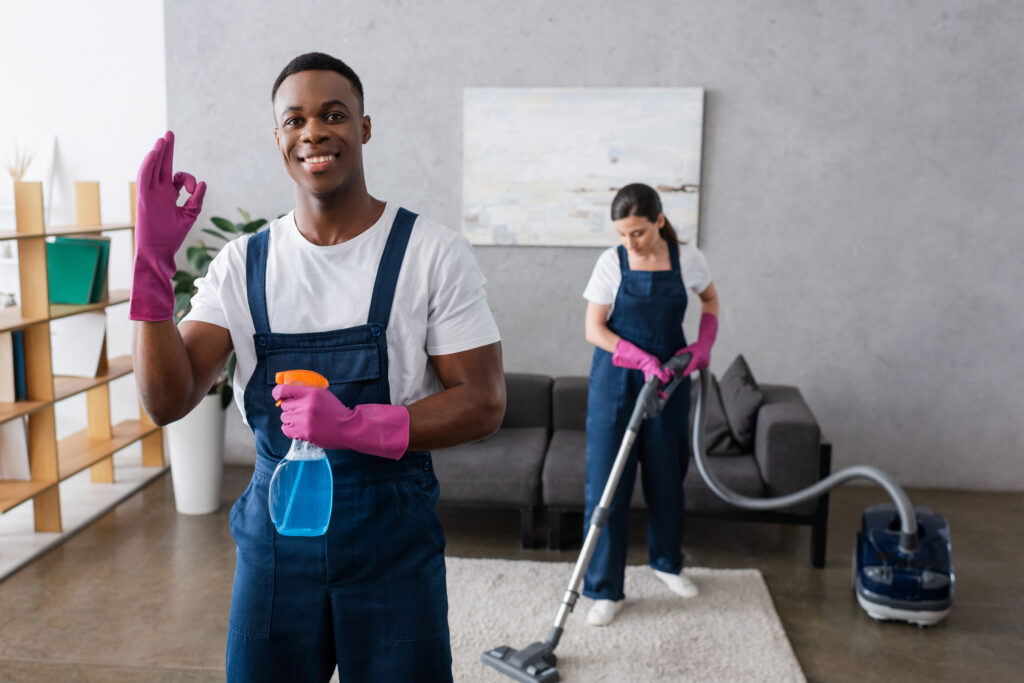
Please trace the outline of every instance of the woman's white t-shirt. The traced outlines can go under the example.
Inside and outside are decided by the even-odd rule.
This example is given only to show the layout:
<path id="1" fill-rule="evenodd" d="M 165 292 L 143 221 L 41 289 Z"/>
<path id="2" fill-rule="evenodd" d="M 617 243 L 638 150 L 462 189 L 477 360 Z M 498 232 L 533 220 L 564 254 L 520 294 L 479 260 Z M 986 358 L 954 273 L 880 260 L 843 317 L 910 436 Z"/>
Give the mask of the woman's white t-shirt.
<path id="1" fill-rule="evenodd" d="M 399 275 L 386 333 L 388 346 L 388 377 L 392 404 L 406 405 L 443 389 L 427 356 L 457 353 L 500 341 L 500 335 L 486 300 L 485 281 L 466 237 L 420 215 L 414 224 Z M 398 206 L 389 202 L 379 220 L 359 236 L 337 245 L 317 246 L 305 239 L 295 225 L 293 212 L 271 222 L 265 287 L 271 333 L 308 333 L 342 329 L 366 324 L 378 267 Z M 182 320 L 211 323 L 229 330 L 237 360 L 234 378 L 235 400 L 244 418 L 244 390 L 257 364 L 253 336 L 255 329 L 248 303 L 246 284 L 247 235 L 229 242 L 215 257 L 206 276 L 198 281 L 190 313 Z"/>
<path id="2" fill-rule="evenodd" d="M 612 247 L 603 251 L 595 265 L 590 278 L 583 293 L 584 298 L 593 303 L 610 306 L 608 313 L 610 317 L 621 281 L 621 273 L 617 247 Z M 696 294 L 703 292 L 712 281 L 709 265 L 704 255 L 692 243 L 680 243 L 679 248 L 681 278 L 686 288 Z"/>

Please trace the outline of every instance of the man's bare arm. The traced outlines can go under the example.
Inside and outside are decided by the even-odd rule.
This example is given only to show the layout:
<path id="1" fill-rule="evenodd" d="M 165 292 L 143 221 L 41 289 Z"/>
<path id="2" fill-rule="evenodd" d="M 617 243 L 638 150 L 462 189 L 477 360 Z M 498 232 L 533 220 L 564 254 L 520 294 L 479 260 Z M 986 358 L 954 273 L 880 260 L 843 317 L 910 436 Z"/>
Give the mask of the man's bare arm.
<path id="1" fill-rule="evenodd" d="M 506 399 L 500 342 L 463 352 L 431 357 L 431 361 L 445 390 L 408 406 L 410 417 L 409 450 L 431 450 L 466 443 L 484 438 L 497 430 L 504 416 Z"/>
<path id="2" fill-rule="evenodd" d="M 209 323 L 187 322 L 179 326 L 170 320 L 156 322 L 134 322 L 132 349 L 133 366 L 142 404 L 148 415 L 160 426 L 181 418 L 194 408 L 210 390 L 229 359 L 232 349 L 230 334 L 226 329 Z"/>

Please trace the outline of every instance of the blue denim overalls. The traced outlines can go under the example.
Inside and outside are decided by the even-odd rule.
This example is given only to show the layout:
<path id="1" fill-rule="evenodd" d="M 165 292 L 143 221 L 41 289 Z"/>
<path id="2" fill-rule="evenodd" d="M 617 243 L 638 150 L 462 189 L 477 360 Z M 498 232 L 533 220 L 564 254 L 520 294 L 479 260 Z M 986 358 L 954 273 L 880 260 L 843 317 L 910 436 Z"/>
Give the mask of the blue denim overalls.
<path id="1" fill-rule="evenodd" d="M 662 571 L 678 574 L 684 567 L 681 550 L 684 510 L 683 480 L 689 462 L 688 435 L 690 382 L 688 378 L 679 385 L 660 415 L 643 423 L 611 503 L 610 515 L 585 574 L 584 595 L 594 599 L 622 600 L 627 546 L 629 505 L 633 493 L 638 459 L 642 466 L 642 486 L 648 510 L 648 539 L 650 566 Z M 686 344 L 681 327 L 688 299 L 680 273 L 678 244 L 669 243 L 671 271 L 631 271 L 625 247 L 617 247 L 622 278 L 607 326 L 614 332 L 664 362 Z M 584 534 L 602 494 L 644 380 L 642 371 L 612 366 L 612 354 L 598 347 L 593 354 L 588 396 Z"/>
<path id="2" fill-rule="evenodd" d="M 345 329 L 301 334 L 281 334 L 270 331 L 266 305 L 265 274 L 269 244 L 269 230 L 251 237 L 247 253 L 247 293 L 255 328 L 254 341 L 258 363 L 244 393 L 245 416 L 254 432 L 258 456 L 252 481 L 231 510 L 231 530 L 237 546 L 226 658 L 228 681 L 327 681 L 337 663 L 342 681 L 452 681 L 444 555 L 445 538 L 434 508 L 439 491 L 428 452 L 409 452 L 395 461 L 347 450 L 327 450 L 334 481 L 332 518 L 325 536 L 309 538 L 278 535 L 268 514 L 268 483 L 278 462 L 287 452 L 291 441 L 281 432 L 280 413 L 271 394 L 277 371 L 308 368 L 327 377 L 332 392 L 349 408 L 364 403 L 390 403 L 386 333 L 399 272 L 416 215 L 400 208 L 390 232 L 376 276 L 367 324 Z M 326 305 L 339 293 L 317 293 Z"/>

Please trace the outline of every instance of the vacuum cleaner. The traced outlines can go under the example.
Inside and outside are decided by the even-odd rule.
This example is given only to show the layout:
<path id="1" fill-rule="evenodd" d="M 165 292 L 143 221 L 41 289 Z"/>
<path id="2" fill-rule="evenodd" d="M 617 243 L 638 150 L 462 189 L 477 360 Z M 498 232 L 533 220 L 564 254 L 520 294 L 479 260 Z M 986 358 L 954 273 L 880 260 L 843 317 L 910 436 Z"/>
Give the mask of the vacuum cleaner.
<path id="1" fill-rule="evenodd" d="M 715 494 L 732 505 L 748 509 L 763 510 L 783 508 L 814 498 L 852 479 L 863 478 L 880 484 L 894 502 L 872 506 L 864 511 L 853 559 L 853 586 L 859 604 L 873 620 L 902 620 L 922 626 L 935 625 L 950 612 L 955 584 L 948 524 L 942 516 L 923 506 L 914 507 L 903 490 L 888 474 L 871 466 L 853 466 L 840 471 L 803 490 L 775 498 L 750 498 L 725 488 L 708 466 L 704 449 L 706 402 L 710 387 L 710 372 L 701 371 L 692 433 L 694 460 L 703 479 Z M 675 373 L 670 383 L 659 391 L 660 380 L 653 375 L 641 389 L 599 503 L 592 515 L 588 532 L 547 639 L 518 650 L 503 645 L 483 653 L 481 662 L 523 683 L 553 683 L 560 680 L 555 652 L 565 624 L 580 595 L 579 590 L 597 540 L 609 515 L 609 507 L 643 420 L 658 415 L 683 379 L 679 374 L 690 362 L 690 353 L 670 358 L 664 367 Z"/>
<path id="2" fill-rule="evenodd" d="M 858 603 L 875 620 L 899 620 L 923 626 L 931 626 L 942 620 L 950 610 L 954 593 L 955 577 L 952 564 L 948 522 L 941 516 L 925 506 L 914 506 L 917 524 L 917 546 L 910 552 L 906 552 L 899 546 L 899 518 L 893 504 L 880 504 L 867 508 L 863 513 L 861 529 L 858 533 L 853 561 L 853 584 Z"/>

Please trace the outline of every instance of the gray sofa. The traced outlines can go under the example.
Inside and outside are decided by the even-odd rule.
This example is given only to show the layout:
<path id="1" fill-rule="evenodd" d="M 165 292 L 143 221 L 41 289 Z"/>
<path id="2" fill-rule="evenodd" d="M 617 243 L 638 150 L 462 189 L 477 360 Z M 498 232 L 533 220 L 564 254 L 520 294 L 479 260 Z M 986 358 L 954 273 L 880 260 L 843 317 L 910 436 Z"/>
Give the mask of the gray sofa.
<path id="1" fill-rule="evenodd" d="M 516 373 L 506 373 L 506 412 L 499 430 L 491 436 L 476 442 L 433 452 L 433 464 L 441 489 L 440 502 L 445 505 L 476 507 L 511 507 L 521 509 L 522 547 L 530 548 L 536 545 L 534 520 L 541 504 L 541 476 L 551 434 L 552 394 L 553 378 L 543 375 Z"/>
<path id="2" fill-rule="evenodd" d="M 539 509 L 546 509 L 548 517 L 548 546 L 554 550 L 563 547 L 566 514 L 584 510 L 587 384 L 586 377 L 550 377 L 536 374 L 506 373 L 507 405 L 505 419 L 497 433 L 481 441 L 434 452 L 434 467 L 441 486 L 442 505 L 514 507 L 520 509 L 523 548 L 536 547 L 535 518 Z M 710 466 L 726 486 L 750 496 L 775 496 L 802 489 L 829 474 L 832 448 L 822 437 L 818 424 L 796 387 L 781 385 L 759 385 L 765 399 L 757 412 L 753 453 L 709 456 Z M 816 567 L 824 566 L 828 511 L 828 495 L 781 511 L 757 512 L 733 508 L 717 498 L 700 477 L 692 460 L 684 483 L 687 516 L 811 525 L 811 563 Z M 645 509 L 638 476 L 632 500 L 632 508 Z"/>

